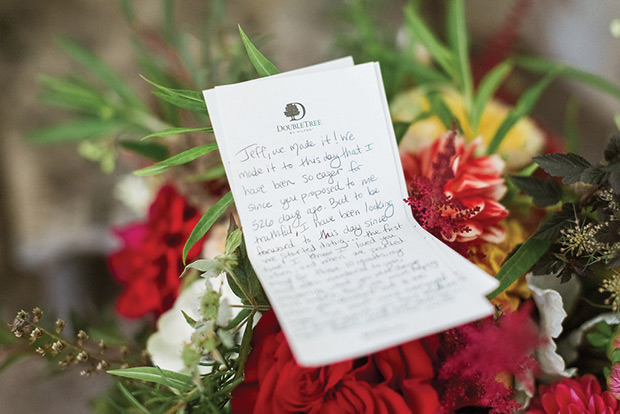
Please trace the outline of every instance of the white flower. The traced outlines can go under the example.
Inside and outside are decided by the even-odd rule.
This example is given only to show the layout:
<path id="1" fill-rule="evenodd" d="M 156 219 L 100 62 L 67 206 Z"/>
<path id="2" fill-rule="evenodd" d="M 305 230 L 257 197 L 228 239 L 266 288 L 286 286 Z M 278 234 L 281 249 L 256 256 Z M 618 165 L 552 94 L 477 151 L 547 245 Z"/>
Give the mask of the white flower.
<path id="1" fill-rule="evenodd" d="M 149 206 L 154 196 L 154 192 L 153 189 L 149 187 L 143 178 L 133 175 L 125 175 L 116 185 L 114 191 L 115 197 L 140 216 L 146 215 Z"/>
<path id="2" fill-rule="evenodd" d="M 577 369 L 573 368 L 567 369 L 564 359 L 556 352 L 557 348 L 555 340 L 562 332 L 562 323 L 567 315 L 563 305 L 563 297 L 554 289 L 548 288 L 544 289 L 539 286 L 541 280 L 550 278 L 553 276 L 545 277 L 533 276 L 530 272 L 526 277 L 527 284 L 532 293 L 532 297 L 539 311 L 540 317 L 540 329 L 541 335 L 548 340 L 536 350 L 536 358 L 540 365 L 543 374 L 549 378 L 560 377 L 572 377 Z"/>
<path id="3" fill-rule="evenodd" d="M 189 343 L 194 330 L 185 319 L 181 311 L 185 312 L 192 319 L 197 320 L 201 318 L 199 309 L 200 305 L 200 300 L 207 288 L 220 292 L 220 306 L 216 323 L 220 326 L 226 326 L 237 313 L 239 308 L 231 308 L 232 304 L 241 304 L 240 300 L 232 291 L 226 281 L 225 275 L 221 274 L 217 277 L 206 280 L 202 279 L 197 280 L 183 290 L 175 302 L 173 308 L 161 315 L 157 322 L 157 331 L 148 338 L 147 345 L 147 351 L 150 355 L 154 365 L 164 369 L 190 375 L 190 370 L 185 366 L 181 356 L 185 342 Z M 208 367 L 199 367 L 201 373 L 208 373 Z"/>

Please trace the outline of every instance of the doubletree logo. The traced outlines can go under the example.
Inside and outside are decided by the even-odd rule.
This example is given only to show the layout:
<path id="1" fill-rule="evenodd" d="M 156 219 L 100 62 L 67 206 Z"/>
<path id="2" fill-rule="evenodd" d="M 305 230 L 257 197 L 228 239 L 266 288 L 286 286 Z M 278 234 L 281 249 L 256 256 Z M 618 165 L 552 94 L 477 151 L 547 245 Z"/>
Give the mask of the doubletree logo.
<path id="1" fill-rule="evenodd" d="M 298 102 L 294 102 L 292 103 L 288 103 L 285 108 L 284 115 L 291 118 L 290 121 L 294 121 L 303 119 L 306 114 L 306 110 L 304 105 Z"/>

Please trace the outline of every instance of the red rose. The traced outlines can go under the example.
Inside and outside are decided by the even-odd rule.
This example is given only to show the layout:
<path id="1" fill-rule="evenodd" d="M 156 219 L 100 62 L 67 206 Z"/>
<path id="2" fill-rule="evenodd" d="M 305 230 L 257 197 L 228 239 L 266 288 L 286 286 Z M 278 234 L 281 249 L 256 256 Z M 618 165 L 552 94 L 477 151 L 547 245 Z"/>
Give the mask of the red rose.
<path id="1" fill-rule="evenodd" d="M 269 311 L 261 319 L 256 328 L 252 342 L 254 348 L 247 362 L 244 382 L 233 391 L 231 411 L 235 414 L 259 414 L 310 413 L 314 414 L 379 413 L 409 413 L 434 414 L 439 406 L 437 394 L 428 381 L 434 376 L 431 360 L 421 341 L 412 341 L 402 346 L 389 349 L 367 357 L 316 368 L 307 368 L 297 365 L 273 312 Z"/>
<path id="2" fill-rule="evenodd" d="M 167 185 L 161 188 L 150 208 L 147 222 L 137 223 L 115 230 L 116 235 L 123 241 L 123 247 L 109 256 L 108 261 L 112 273 L 125 287 L 116 305 L 117 312 L 128 317 L 140 317 L 149 313 L 160 314 L 171 308 L 177 296 L 180 284 L 179 276 L 183 270 L 182 253 L 184 245 L 194 227 L 200 218 L 198 214 L 172 186 Z M 189 253 L 187 259 L 191 261 L 197 258 L 202 248 L 202 243 L 197 243 Z"/>

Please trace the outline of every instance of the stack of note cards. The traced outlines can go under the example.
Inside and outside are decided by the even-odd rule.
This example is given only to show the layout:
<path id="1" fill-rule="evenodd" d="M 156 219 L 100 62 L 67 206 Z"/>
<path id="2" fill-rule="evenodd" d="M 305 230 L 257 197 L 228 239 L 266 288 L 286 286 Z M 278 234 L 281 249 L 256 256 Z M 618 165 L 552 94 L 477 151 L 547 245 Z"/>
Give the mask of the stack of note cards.
<path id="1" fill-rule="evenodd" d="M 239 216 L 250 260 L 270 300 L 298 363 L 307 366 L 323 365 L 364 355 L 453 327 L 491 314 L 494 308 L 484 296 L 497 287 L 498 282 L 427 233 L 413 218 L 410 207 L 403 201 L 407 192 L 378 63 L 354 65 L 352 59 L 347 58 L 244 83 L 218 87 L 203 91 Z"/>

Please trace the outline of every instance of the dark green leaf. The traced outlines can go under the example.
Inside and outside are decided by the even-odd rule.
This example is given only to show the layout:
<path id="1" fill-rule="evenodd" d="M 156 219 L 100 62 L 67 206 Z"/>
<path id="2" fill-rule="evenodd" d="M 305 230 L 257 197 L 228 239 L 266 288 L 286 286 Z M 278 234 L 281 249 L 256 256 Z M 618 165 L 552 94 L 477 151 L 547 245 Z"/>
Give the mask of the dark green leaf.
<path id="1" fill-rule="evenodd" d="M 120 145 L 124 148 L 142 156 L 152 159 L 156 161 L 160 161 L 164 160 L 169 156 L 169 152 L 167 147 L 163 145 L 155 143 L 149 143 L 134 141 L 122 140 L 124 141 L 120 141 Z"/>
<path id="2" fill-rule="evenodd" d="M 207 132 L 212 133 L 213 129 L 210 127 L 202 127 L 200 128 L 170 128 L 155 132 L 146 136 L 141 139 L 144 140 L 155 137 L 165 137 L 177 135 L 185 133 L 198 132 Z"/>
<path id="3" fill-rule="evenodd" d="M 145 106 L 138 96 L 134 93 L 124 80 L 115 73 L 104 63 L 95 56 L 89 51 L 78 44 L 66 38 L 62 38 L 58 41 L 63 50 L 75 60 L 84 66 L 97 77 L 109 88 L 118 94 L 123 100 L 134 108 L 145 109 Z"/>
<path id="4" fill-rule="evenodd" d="M 244 45 L 250 60 L 260 76 L 268 76 L 278 74 L 279 70 L 256 48 L 247 36 L 239 24 L 238 28 Z"/>
<path id="5" fill-rule="evenodd" d="M 561 177 L 564 184 L 572 184 L 579 181 L 581 176 L 591 165 L 586 159 L 576 154 L 570 153 L 566 154 L 556 153 L 534 157 L 533 159 L 542 169 L 550 175 L 556 177 Z"/>
<path id="6" fill-rule="evenodd" d="M 609 172 L 603 168 L 599 166 L 591 166 L 585 169 L 579 178 L 579 181 L 585 183 L 589 184 L 596 185 L 600 184 L 607 180 Z"/>
<path id="7" fill-rule="evenodd" d="M 611 269 L 618 269 L 616 268 L 620 267 L 620 253 L 616 253 L 616 255 L 609 260 L 606 264 L 606 268 Z"/>
<path id="8" fill-rule="evenodd" d="M 575 206 L 571 203 L 567 203 L 562 206 L 562 210 L 554 213 L 546 218 L 540 225 L 533 237 L 542 240 L 555 240 L 559 235 L 561 230 L 573 224 L 576 218 L 575 215 Z"/>
<path id="9" fill-rule="evenodd" d="M 511 176 L 511 181 L 521 190 L 526 194 L 533 197 L 533 203 L 538 206 L 544 207 L 556 204 L 561 200 L 562 194 L 562 189 L 557 182 L 550 178 L 529 177 Z"/>
<path id="10" fill-rule="evenodd" d="M 213 143 L 191 148 L 172 157 L 157 163 L 152 166 L 141 169 L 133 172 L 136 175 L 144 176 L 161 174 L 171 167 L 181 165 L 192 161 L 211 152 L 217 148 L 217 143 Z"/>
<path id="11" fill-rule="evenodd" d="M 249 259 L 246 248 L 245 242 L 242 237 L 241 243 L 235 251 L 237 258 L 237 264 L 227 276 L 228 281 L 231 288 L 235 294 L 248 304 L 264 306 L 269 306 L 269 303 Z M 229 235 L 239 228 L 238 227 L 231 216 L 231 223 L 229 229 Z"/>
<path id="12" fill-rule="evenodd" d="M 614 134 L 610 139 L 604 151 L 604 157 L 606 161 L 610 163 L 614 162 L 619 161 L 620 157 L 620 135 Z"/>
<path id="13" fill-rule="evenodd" d="M 206 212 L 194 228 L 183 249 L 183 263 L 185 264 L 186 257 L 190 250 L 206 233 L 215 222 L 226 210 L 234 201 L 231 192 L 228 192 L 214 205 Z"/>
<path id="14" fill-rule="evenodd" d="M 74 141 L 100 137 L 113 134 L 121 129 L 121 125 L 116 120 L 105 120 L 90 119 L 86 120 L 80 120 L 45 128 L 34 131 L 28 135 L 29 139 L 36 143 L 53 143 L 67 141 Z"/>
<path id="15" fill-rule="evenodd" d="M 608 181 L 613 191 L 616 195 L 620 195 L 620 171 L 613 171 L 609 174 L 608 179 Z"/>
<path id="16" fill-rule="evenodd" d="M 552 241 L 535 239 L 530 236 L 518 249 L 512 256 L 505 261 L 496 276 L 500 283 L 499 287 L 493 292 L 486 297 L 492 299 L 509 287 L 515 281 L 532 267 L 546 252 L 552 243 Z"/>
<path id="17" fill-rule="evenodd" d="M 534 276 L 542 276 L 557 275 L 563 270 L 565 266 L 564 262 L 560 261 L 552 255 L 546 254 L 532 267 L 531 271 Z"/>
<path id="18" fill-rule="evenodd" d="M 491 154 L 496 153 L 505 137 L 515 124 L 522 118 L 531 112 L 542 94 L 559 73 L 559 68 L 547 74 L 546 76 L 524 92 L 519 99 L 514 109 L 512 109 L 498 128 L 487 149 L 487 154 Z"/>
<path id="19" fill-rule="evenodd" d="M 484 76 L 479 85 L 472 106 L 470 113 L 470 122 L 472 130 L 476 133 L 478 129 L 482 115 L 487 104 L 508 74 L 509 74 L 513 67 L 507 62 L 503 62 L 495 67 Z"/>
<path id="20" fill-rule="evenodd" d="M 157 367 L 137 367 L 133 368 L 121 369 L 107 371 L 107 373 L 117 376 L 127 378 L 140 380 L 160 384 L 184 392 L 188 391 L 194 388 L 194 385 L 191 377 L 175 372 L 161 369 Z"/>

